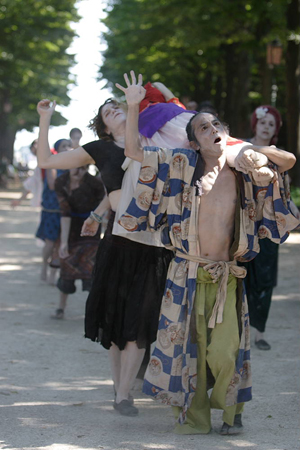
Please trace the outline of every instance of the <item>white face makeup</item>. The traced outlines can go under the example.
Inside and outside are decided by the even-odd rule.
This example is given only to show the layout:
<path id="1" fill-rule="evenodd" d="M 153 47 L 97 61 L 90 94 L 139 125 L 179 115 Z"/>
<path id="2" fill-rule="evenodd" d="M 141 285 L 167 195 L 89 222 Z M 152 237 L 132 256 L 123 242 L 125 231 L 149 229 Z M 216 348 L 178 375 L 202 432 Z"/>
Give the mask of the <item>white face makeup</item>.
<path id="1" fill-rule="evenodd" d="M 194 134 L 198 142 L 200 147 L 201 153 L 205 152 L 212 155 L 217 155 L 222 154 L 225 149 L 227 136 L 226 132 L 221 122 L 213 115 L 209 113 L 201 113 L 193 120 L 192 125 L 194 130 Z"/>
<path id="2" fill-rule="evenodd" d="M 114 134 L 114 130 L 115 132 L 121 124 L 122 126 L 126 121 L 126 114 L 124 110 L 119 106 L 113 103 L 109 103 L 105 105 L 104 106 L 101 111 L 102 118 L 107 128 L 107 133 L 110 134 L 110 133 Z"/>
<path id="3" fill-rule="evenodd" d="M 255 132 L 256 130 L 255 136 L 260 139 L 269 142 L 275 134 L 276 130 L 276 122 L 275 118 L 272 114 L 268 113 L 262 118 L 260 120 L 259 118 L 257 122 Z"/>

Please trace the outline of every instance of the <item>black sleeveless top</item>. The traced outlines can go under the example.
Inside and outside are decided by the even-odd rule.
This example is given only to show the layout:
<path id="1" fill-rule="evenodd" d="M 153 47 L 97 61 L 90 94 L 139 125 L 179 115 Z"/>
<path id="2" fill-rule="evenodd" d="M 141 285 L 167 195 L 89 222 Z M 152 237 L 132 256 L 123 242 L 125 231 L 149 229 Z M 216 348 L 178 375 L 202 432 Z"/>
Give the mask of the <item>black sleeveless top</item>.
<path id="1" fill-rule="evenodd" d="M 101 178 L 106 188 L 108 194 L 113 191 L 121 189 L 122 181 L 124 175 L 124 171 L 121 167 L 125 159 L 124 149 L 117 146 L 114 142 L 101 140 L 93 141 L 82 146 L 87 153 L 92 157 L 101 175 Z"/>

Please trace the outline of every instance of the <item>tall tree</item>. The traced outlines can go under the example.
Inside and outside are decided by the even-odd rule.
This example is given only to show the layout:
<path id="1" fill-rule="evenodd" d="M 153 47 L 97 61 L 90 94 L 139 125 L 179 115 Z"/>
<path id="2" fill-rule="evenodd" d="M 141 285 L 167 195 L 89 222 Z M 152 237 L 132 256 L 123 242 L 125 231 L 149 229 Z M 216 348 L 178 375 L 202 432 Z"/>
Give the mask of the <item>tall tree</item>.
<path id="1" fill-rule="evenodd" d="M 75 34 L 70 24 L 79 19 L 75 6 L 75 0 L 49 0 L 45 3 L 41 0 L 0 0 L 0 26 L 1 30 L 0 41 L 0 157 L 6 156 L 11 161 L 13 156 L 13 145 L 17 131 L 24 129 L 31 131 L 37 122 L 36 103 L 42 97 L 56 98 L 60 104 L 67 105 L 70 100 L 67 94 L 68 85 L 74 82 L 68 71 L 74 62 L 74 57 L 66 52 Z M 59 125 L 67 121 L 57 112 L 54 117 L 54 124 Z"/>
<path id="2" fill-rule="evenodd" d="M 300 187 L 300 0 L 290 0 L 287 11 L 288 39 L 287 45 L 286 60 L 287 89 L 286 93 L 287 111 L 287 129 L 288 147 L 289 151 L 294 152 L 297 158 L 297 162 L 293 169 L 290 171 L 294 184 Z"/>
<path id="3" fill-rule="evenodd" d="M 286 4 L 280 0 L 265 2 L 258 0 L 232 0 L 228 2 L 217 0 L 195 2 L 191 0 L 129 0 L 125 2 L 120 0 L 111 0 L 109 4 L 107 17 L 104 21 L 109 31 L 104 34 L 108 47 L 104 55 L 104 63 L 101 68 L 101 74 L 109 81 L 109 85 L 113 87 L 114 83 L 122 81 L 122 73 L 132 68 L 143 73 L 144 77 L 153 81 L 159 79 L 167 84 L 178 95 L 188 95 L 198 102 L 210 100 L 229 123 L 233 132 L 239 135 L 245 135 L 249 132 L 248 117 L 250 110 L 259 104 L 262 98 L 261 86 L 257 82 L 254 91 L 253 76 L 258 81 L 259 76 L 257 62 L 259 58 L 265 58 L 267 42 L 283 32 Z"/>

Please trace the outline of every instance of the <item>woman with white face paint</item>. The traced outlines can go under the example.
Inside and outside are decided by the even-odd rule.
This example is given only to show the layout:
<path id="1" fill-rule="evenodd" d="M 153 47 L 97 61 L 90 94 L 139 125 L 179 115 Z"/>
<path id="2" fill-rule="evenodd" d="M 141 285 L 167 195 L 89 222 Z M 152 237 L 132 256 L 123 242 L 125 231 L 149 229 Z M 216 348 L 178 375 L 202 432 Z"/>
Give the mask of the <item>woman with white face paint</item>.
<path id="1" fill-rule="evenodd" d="M 48 131 L 55 104 L 46 99 L 39 102 L 40 126 L 38 158 L 40 167 L 73 168 L 88 164 L 95 164 L 99 170 L 108 195 L 109 202 L 112 212 L 104 238 L 100 243 L 96 259 L 93 282 L 86 306 L 85 335 L 93 341 L 99 341 L 109 351 L 115 394 L 114 408 L 122 415 L 135 416 L 138 412 L 129 393 L 134 382 L 144 356 L 145 350 L 156 338 L 158 319 L 168 266 L 174 254 L 162 246 L 160 236 L 156 238 L 137 242 L 127 239 L 122 228 L 122 236 L 113 233 L 113 227 L 117 224 L 114 218 L 121 202 L 124 212 L 127 206 L 124 202 L 131 199 L 130 188 L 125 184 L 128 191 L 122 199 L 125 177 L 135 186 L 139 172 L 140 163 L 127 161 L 127 170 L 125 176 L 122 167 L 124 162 L 125 128 L 127 115 L 126 106 L 113 99 L 109 99 L 99 109 L 98 113 L 91 122 L 91 127 L 100 139 L 75 149 L 67 155 L 50 155 L 48 147 Z M 156 98 L 151 101 L 153 91 L 143 108 L 141 139 L 143 145 L 157 145 L 169 148 L 188 146 L 185 128 L 193 114 L 180 107 L 173 95 L 163 84 L 156 84 L 163 96 L 163 100 L 157 91 Z M 93 234 L 104 208 L 100 204 L 87 220 L 83 231 L 85 235 Z M 167 124 L 158 118 L 163 115 L 155 113 L 162 101 L 168 112 Z M 155 117 L 150 130 L 148 116 L 153 112 Z"/>
<path id="2" fill-rule="evenodd" d="M 244 264 L 247 269 L 247 275 L 245 283 L 249 308 L 250 324 L 256 329 L 255 340 L 256 347 L 261 350 L 270 350 L 271 346 L 264 338 L 264 334 L 271 303 L 273 289 L 277 283 L 278 255 L 279 245 L 266 238 L 260 240 L 260 252 L 253 260 L 248 263 Z M 253 112 L 251 119 L 251 127 L 254 135 L 249 141 L 255 145 L 262 146 L 274 145 L 277 143 L 278 135 L 282 124 L 281 115 L 277 109 L 269 105 L 262 105 Z"/>

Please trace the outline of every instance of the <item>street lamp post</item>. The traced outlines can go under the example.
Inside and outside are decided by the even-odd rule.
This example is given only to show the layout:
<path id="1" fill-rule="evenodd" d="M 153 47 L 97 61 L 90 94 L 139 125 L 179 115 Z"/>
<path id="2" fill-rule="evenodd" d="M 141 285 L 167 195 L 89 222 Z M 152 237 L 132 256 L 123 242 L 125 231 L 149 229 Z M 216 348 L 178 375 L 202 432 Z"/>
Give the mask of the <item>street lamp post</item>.
<path id="1" fill-rule="evenodd" d="M 271 98 L 271 105 L 275 107 L 276 105 L 278 87 L 276 83 L 276 79 L 274 71 L 274 66 L 279 65 L 281 64 L 282 52 L 282 45 L 278 38 L 267 44 L 267 63 L 272 71 L 272 75 Z"/>

